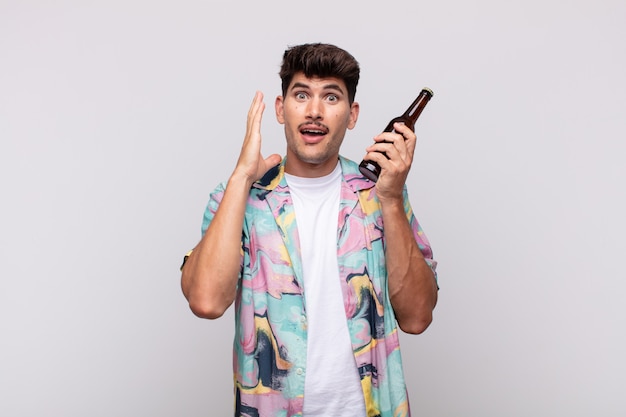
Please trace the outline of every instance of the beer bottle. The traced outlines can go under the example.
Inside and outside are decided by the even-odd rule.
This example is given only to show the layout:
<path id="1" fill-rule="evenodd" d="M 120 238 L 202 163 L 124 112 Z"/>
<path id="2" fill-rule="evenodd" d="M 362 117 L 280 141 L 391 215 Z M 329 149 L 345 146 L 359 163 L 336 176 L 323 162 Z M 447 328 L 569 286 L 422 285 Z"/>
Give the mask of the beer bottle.
<path id="1" fill-rule="evenodd" d="M 403 123 L 413 130 L 416 121 L 433 94 L 432 90 L 424 87 L 416 99 L 402 115 L 392 119 L 384 130 L 384 132 L 390 132 L 394 131 L 393 125 L 397 122 Z M 380 174 L 381 167 L 374 161 L 368 161 L 364 160 L 359 164 L 359 169 L 361 173 L 372 181 L 376 182 Z"/>

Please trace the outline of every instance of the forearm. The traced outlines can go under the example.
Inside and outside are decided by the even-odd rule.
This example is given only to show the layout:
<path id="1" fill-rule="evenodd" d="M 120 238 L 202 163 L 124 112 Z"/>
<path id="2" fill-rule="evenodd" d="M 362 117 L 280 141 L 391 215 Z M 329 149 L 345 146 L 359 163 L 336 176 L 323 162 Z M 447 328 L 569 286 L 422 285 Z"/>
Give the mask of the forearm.
<path id="1" fill-rule="evenodd" d="M 237 282 L 241 265 L 241 241 L 245 208 L 250 186 L 249 181 L 233 176 L 229 180 L 222 200 L 206 232 L 187 260 L 182 271 L 181 283 L 183 292 L 189 303 L 191 309 L 197 316 L 211 319 L 220 317 L 232 303 L 236 294 Z"/>
<path id="2" fill-rule="evenodd" d="M 432 320 L 432 313 L 437 301 L 437 286 L 434 274 L 419 248 L 408 220 L 405 213 L 402 198 L 393 200 L 381 202 L 385 232 L 386 252 L 386 262 L 388 274 L 388 289 L 392 305 L 400 327 L 405 332 L 415 334 L 421 333 L 428 327 Z"/>

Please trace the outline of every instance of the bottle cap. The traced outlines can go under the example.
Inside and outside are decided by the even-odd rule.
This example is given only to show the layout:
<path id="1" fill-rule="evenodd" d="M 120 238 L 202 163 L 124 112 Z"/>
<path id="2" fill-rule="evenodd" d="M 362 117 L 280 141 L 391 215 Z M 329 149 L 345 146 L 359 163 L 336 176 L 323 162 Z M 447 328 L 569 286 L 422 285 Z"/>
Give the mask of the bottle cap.
<path id="1" fill-rule="evenodd" d="M 426 92 L 431 98 L 434 94 L 433 92 L 430 88 L 424 87 L 422 90 L 422 92 Z"/>

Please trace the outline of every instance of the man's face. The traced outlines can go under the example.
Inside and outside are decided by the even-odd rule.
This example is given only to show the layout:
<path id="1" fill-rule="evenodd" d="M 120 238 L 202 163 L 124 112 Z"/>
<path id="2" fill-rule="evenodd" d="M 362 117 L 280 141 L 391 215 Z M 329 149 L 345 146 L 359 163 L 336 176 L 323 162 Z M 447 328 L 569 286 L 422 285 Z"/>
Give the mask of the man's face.
<path id="1" fill-rule="evenodd" d="M 300 177 L 317 177 L 329 174 L 335 168 L 339 154 L 339 150 L 347 129 L 352 129 L 355 125 L 358 117 L 359 107 L 358 103 L 354 102 L 350 106 L 348 98 L 348 92 L 344 81 L 334 77 L 324 78 L 308 78 L 302 73 L 296 73 L 293 78 L 284 96 L 277 97 L 275 105 L 277 120 L 284 125 L 287 144 L 286 172 Z"/>

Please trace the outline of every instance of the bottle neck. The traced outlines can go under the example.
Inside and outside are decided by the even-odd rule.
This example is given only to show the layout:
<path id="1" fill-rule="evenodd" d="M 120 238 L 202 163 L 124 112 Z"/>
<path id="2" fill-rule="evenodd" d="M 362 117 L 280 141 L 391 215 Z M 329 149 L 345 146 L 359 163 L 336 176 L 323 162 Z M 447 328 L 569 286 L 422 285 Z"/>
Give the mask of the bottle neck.
<path id="1" fill-rule="evenodd" d="M 407 110 L 407 111 L 400 117 L 409 122 L 404 123 L 413 127 L 432 95 L 428 90 L 422 90 L 416 99 Z"/>

